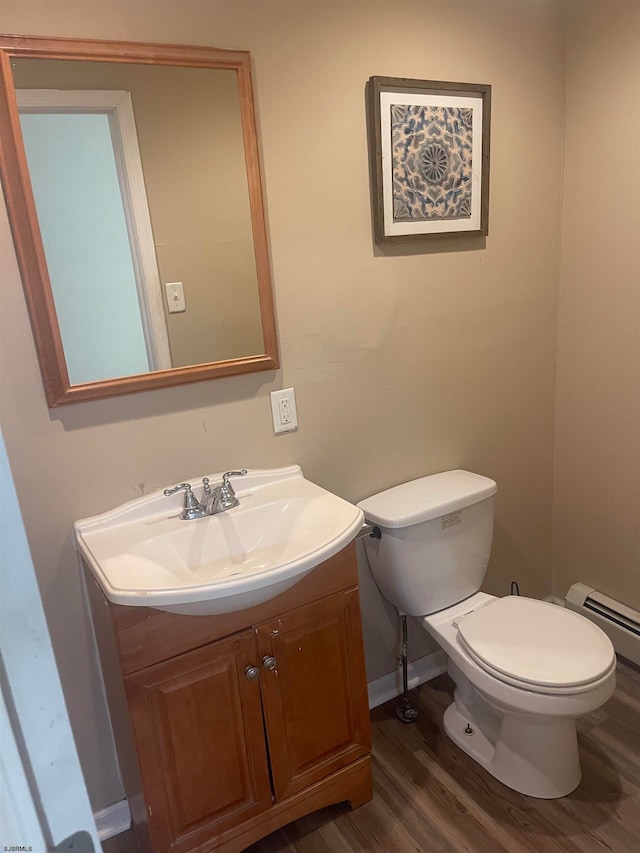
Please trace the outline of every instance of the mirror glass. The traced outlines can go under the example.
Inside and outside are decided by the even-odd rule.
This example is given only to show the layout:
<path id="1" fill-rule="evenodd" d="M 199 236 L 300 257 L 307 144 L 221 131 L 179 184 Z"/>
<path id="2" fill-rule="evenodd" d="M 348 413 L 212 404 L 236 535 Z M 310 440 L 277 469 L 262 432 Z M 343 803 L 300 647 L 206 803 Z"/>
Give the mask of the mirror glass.
<path id="1" fill-rule="evenodd" d="M 19 130 L 28 172 L 28 184 L 37 220 L 33 241 L 40 241 L 51 305 L 67 386 L 50 405 L 137 390 L 201 378 L 278 366 L 260 186 L 256 187 L 257 145 L 243 104 L 237 67 L 194 67 L 189 65 L 20 55 L 10 58 Z M 255 159 L 253 177 L 247 155 Z M 265 240 L 264 253 L 255 240 Z"/>

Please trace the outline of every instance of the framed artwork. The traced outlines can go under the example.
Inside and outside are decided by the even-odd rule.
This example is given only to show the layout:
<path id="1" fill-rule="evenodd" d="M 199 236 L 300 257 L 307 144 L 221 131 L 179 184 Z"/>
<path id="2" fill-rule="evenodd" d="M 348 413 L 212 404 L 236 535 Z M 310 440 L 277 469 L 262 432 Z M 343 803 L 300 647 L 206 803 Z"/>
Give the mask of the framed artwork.
<path id="1" fill-rule="evenodd" d="M 446 236 L 487 236 L 488 227 L 491 85 L 379 77 L 371 77 L 368 85 L 374 228 L 376 243 L 406 242 Z"/>

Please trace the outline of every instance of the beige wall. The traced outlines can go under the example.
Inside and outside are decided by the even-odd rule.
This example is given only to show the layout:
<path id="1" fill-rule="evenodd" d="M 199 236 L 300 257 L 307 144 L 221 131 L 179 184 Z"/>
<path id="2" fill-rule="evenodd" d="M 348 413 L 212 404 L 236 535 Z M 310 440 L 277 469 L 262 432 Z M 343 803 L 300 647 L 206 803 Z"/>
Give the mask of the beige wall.
<path id="1" fill-rule="evenodd" d="M 0 217 L 0 255 L 2 267 L 2 421 L 74 729 L 95 808 L 121 795 L 78 582 L 71 533 L 73 519 L 104 510 L 139 494 L 208 471 L 299 462 L 309 478 L 353 501 L 415 476 L 460 466 L 494 477 L 499 485 L 494 549 L 485 589 L 503 594 L 514 577 L 524 593 L 542 597 L 550 591 L 553 398 L 560 192 L 562 81 L 560 29 L 553 2 L 520 0 L 316 2 L 297 0 L 84 2 L 0 0 L 0 21 L 5 32 L 210 44 L 252 50 L 282 359 L 281 370 L 52 410 L 46 408 L 6 218 Z M 464 239 L 382 249 L 372 245 L 364 97 L 365 82 L 372 74 L 492 83 L 493 93 L 490 235 L 486 242 Z M 395 668 L 395 618 L 364 571 L 363 606 L 370 678 Z M 268 392 L 291 384 L 296 388 L 300 430 L 276 438 L 272 432 Z"/>
<path id="2" fill-rule="evenodd" d="M 562 597 L 573 582 L 584 582 L 640 610 L 640 4 L 634 0 L 583 0 L 569 4 L 567 19 L 565 155 L 557 371 L 554 522 L 554 592 Z"/>

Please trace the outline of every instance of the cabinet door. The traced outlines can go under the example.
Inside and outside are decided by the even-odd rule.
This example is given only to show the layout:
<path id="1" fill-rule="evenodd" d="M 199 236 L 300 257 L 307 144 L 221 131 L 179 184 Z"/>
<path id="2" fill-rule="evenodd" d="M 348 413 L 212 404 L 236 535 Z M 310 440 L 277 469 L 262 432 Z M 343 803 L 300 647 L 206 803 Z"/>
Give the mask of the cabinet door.
<path id="1" fill-rule="evenodd" d="M 280 800 L 316 782 L 345 765 L 370 753 L 370 731 L 358 597 L 356 589 L 333 595 L 256 627 L 262 670 L 261 685 L 275 795 Z M 264 669 L 264 657 L 275 657 L 275 669 Z"/>
<path id="2" fill-rule="evenodd" d="M 272 800 L 262 718 L 259 681 L 246 679 L 245 668 L 257 662 L 255 637 L 251 631 L 246 631 L 146 669 L 126 679 L 127 694 L 135 732 L 154 848 L 159 851 L 190 849 L 271 806 Z"/>

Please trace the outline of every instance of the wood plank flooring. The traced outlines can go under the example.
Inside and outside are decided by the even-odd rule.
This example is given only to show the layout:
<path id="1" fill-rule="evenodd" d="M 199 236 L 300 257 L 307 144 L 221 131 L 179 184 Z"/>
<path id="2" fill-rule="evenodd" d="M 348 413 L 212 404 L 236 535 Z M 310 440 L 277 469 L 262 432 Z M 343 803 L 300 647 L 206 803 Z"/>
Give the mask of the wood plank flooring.
<path id="1" fill-rule="evenodd" d="M 441 676 L 411 693 L 421 713 L 418 722 L 406 727 L 394 718 L 395 700 L 372 711 L 374 800 L 352 812 L 345 804 L 331 807 L 296 821 L 248 848 L 247 853 L 345 853 L 353 851 L 376 853 L 601 853 L 640 853 L 640 672 L 622 663 L 618 665 L 616 693 L 604 707 L 579 722 L 579 740 L 583 774 L 581 785 L 570 796 L 553 801 L 538 800 L 515 793 L 487 774 L 452 743 L 443 731 L 441 720 L 445 708 L 452 701 L 453 685 L 448 676 Z M 129 832 L 104 843 L 106 853 L 127 853 L 132 849 Z"/>

